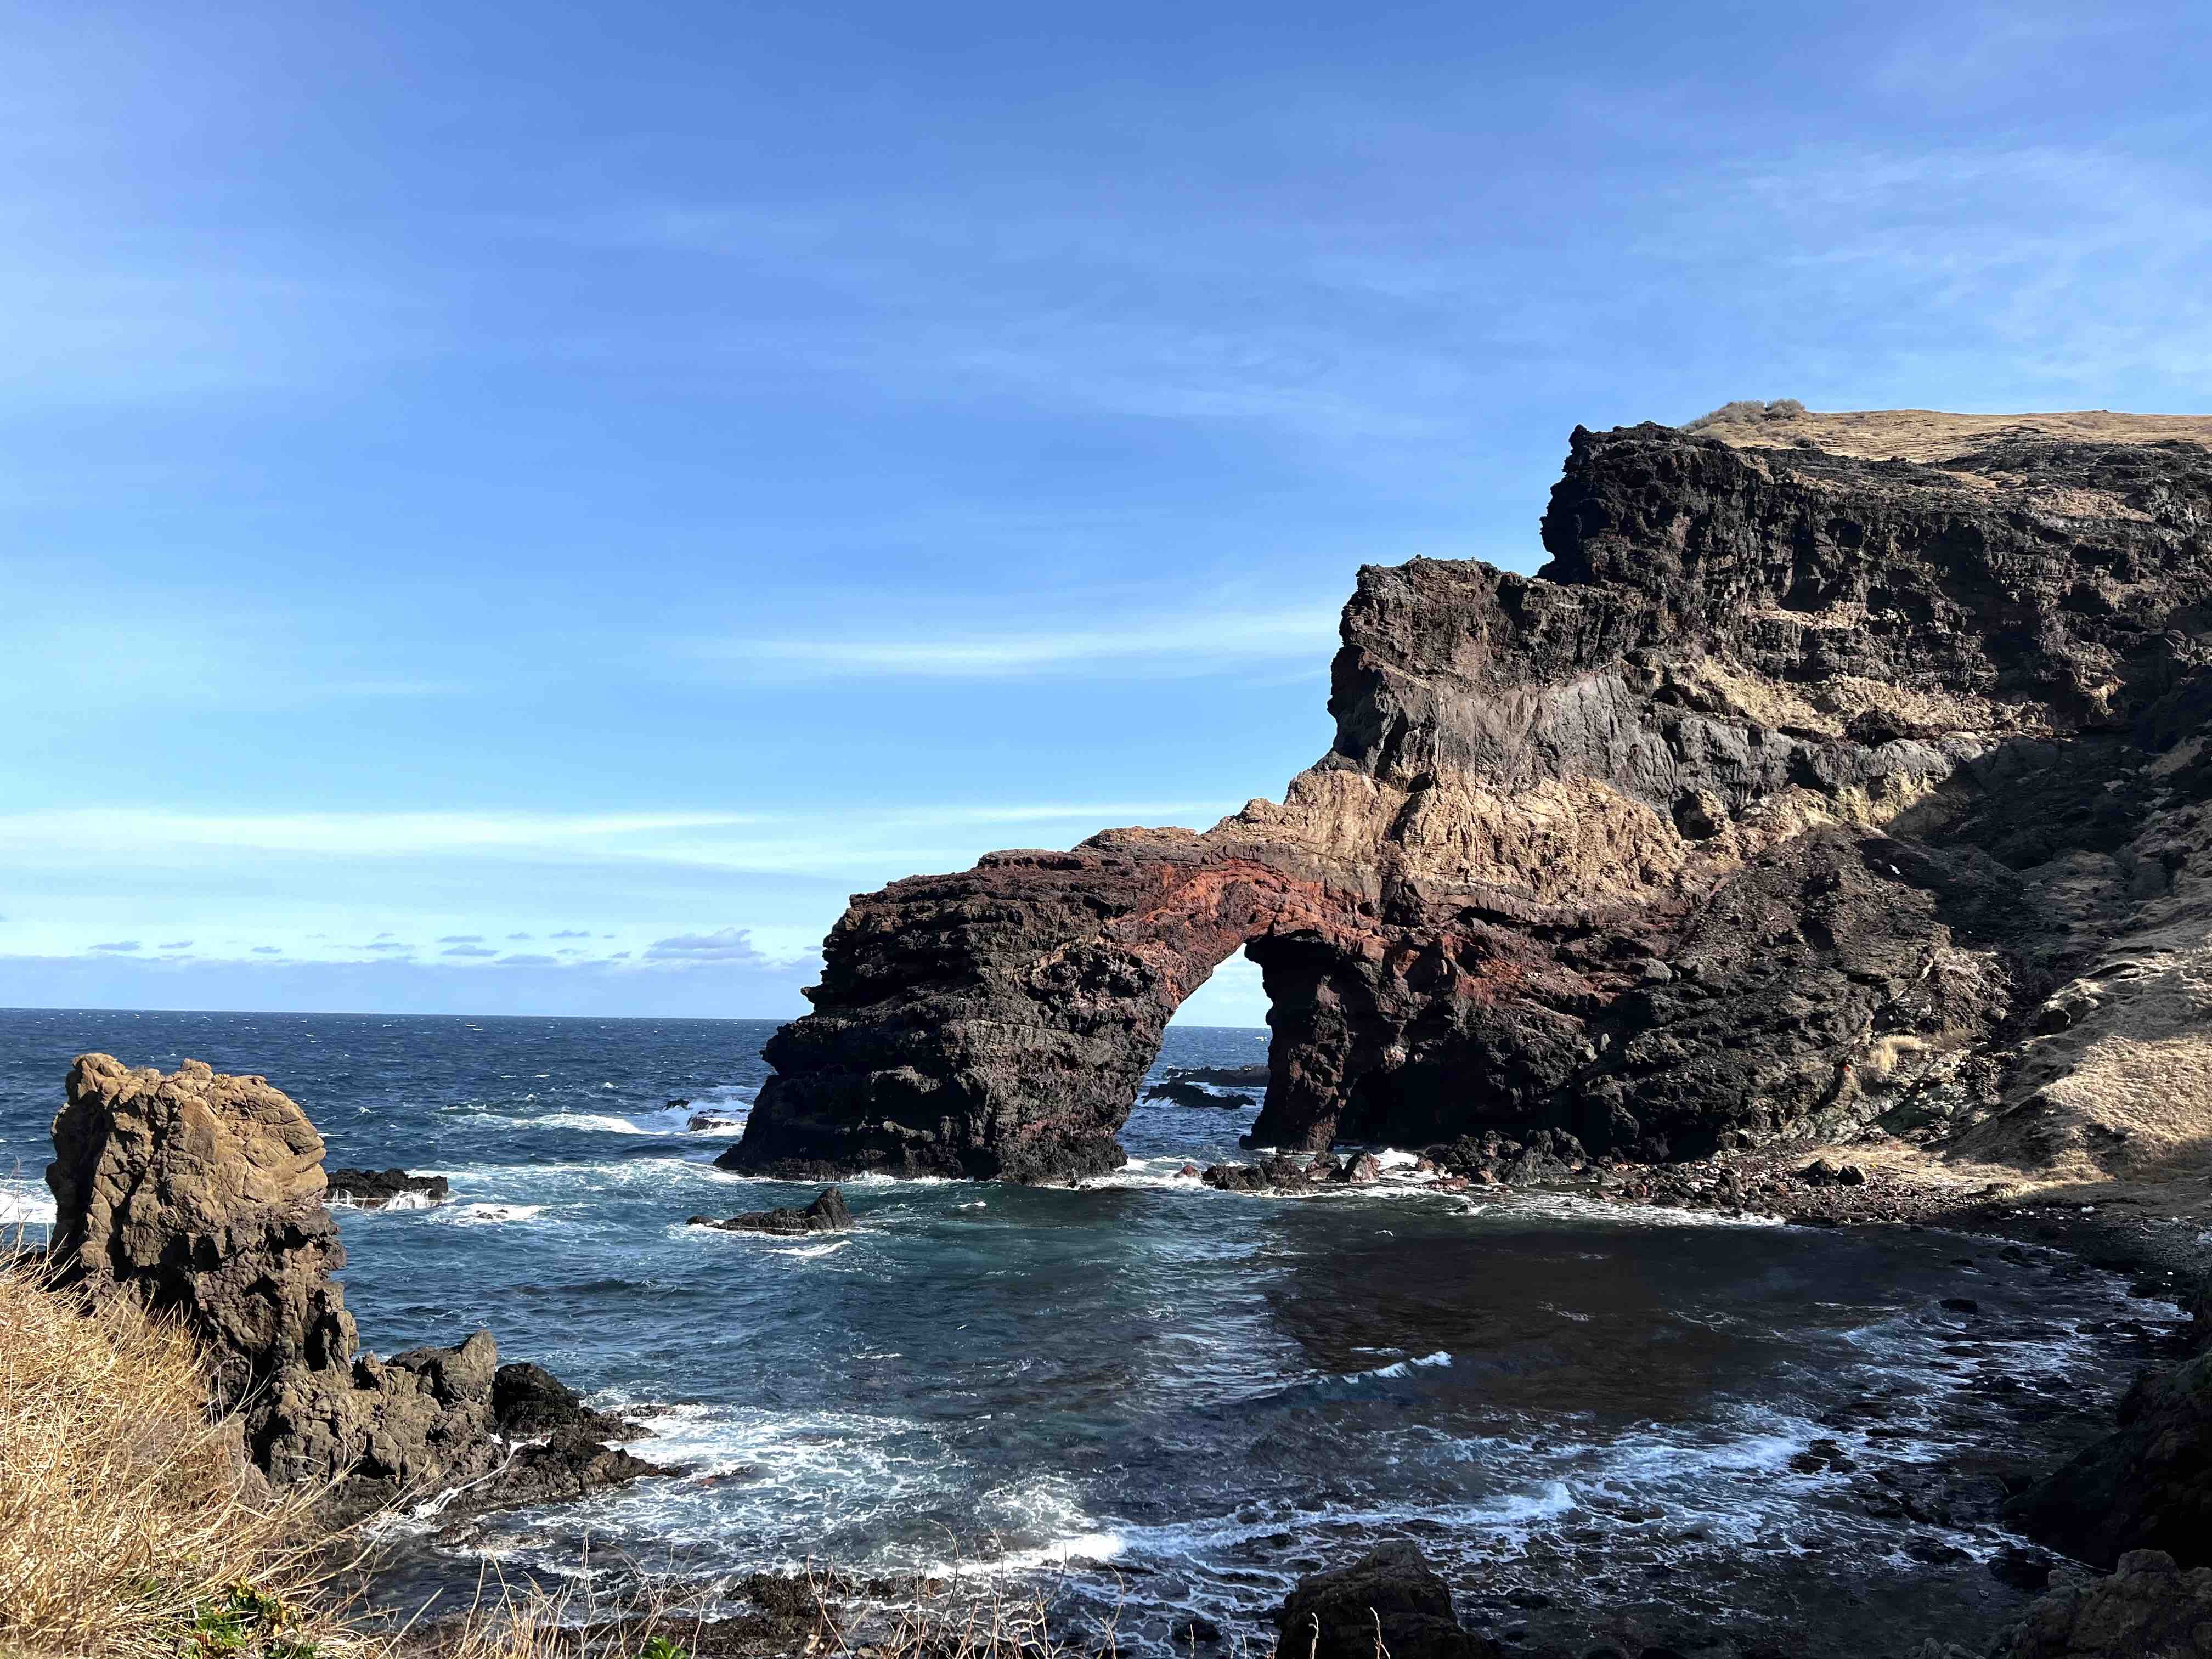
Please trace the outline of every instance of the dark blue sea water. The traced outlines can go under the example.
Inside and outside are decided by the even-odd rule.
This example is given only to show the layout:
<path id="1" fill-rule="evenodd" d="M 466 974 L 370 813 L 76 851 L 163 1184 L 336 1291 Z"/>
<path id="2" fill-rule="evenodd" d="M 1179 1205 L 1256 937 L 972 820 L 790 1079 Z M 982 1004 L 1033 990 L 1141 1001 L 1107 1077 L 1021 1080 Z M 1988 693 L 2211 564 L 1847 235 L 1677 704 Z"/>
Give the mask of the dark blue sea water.
<path id="1" fill-rule="evenodd" d="M 425 1210 L 343 1213 L 347 1294 L 368 1345 L 386 1352 L 489 1326 L 507 1356 L 537 1358 L 607 1403 L 642 1406 L 662 1437 L 637 1449 L 691 1473 L 576 1505 L 503 1517 L 466 1547 L 416 1540 L 391 1594 L 474 1583 L 484 1550 L 513 1565 L 565 1567 L 585 1540 L 701 1577 L 816 1560 L 864 1570 L 1058 1570 L 1071 1602 L 1120 1607 L 1124 1640 L 1158 1644 L 1182 1611 L 1251 1630 L 1297 1575 L 1386 1535 L 1419 1537 L 1490 1629 L 1564 1634 L 1595 1613 L 1644 1632 L 1809 1631 L 1808 1653 L 1882 1652 L 1870 1631 L 1966 1634 L 1992 1629 L 2025 1601 L 1984 1569 L 2002 1534 L 1910 1519 L 1894 1492 L 1992 1469 L 2080 1434 L 2125 1380 L 2158 1305 L 2054 1255 L 2004 1263 L 1990 1242 L 1907 1230 L 1833 1231 L 1599 1208 L 1557 1196 L 1453 1197 L 1401 1185 L 1301 1199 L 1230 1197 L 1174 1173 L 1229 1156 L 1255 1114 L 1140 1103 L 1124 1135 L 1131 1166 L 1078 1191 L 904 1181 L 848 1185 L 856 1233 L 802 1242 L 686 1229 L 684 1218 L 808 1200 L 815 1188 L 734 1177 L 710 1167 L 732 1132 L 686 1133 L 692 1112 L 742 1114 L 763 1077 L 763 1023 L 22 1012 L 0 1013 L 0 1214 L 40 1218 L 46 1131 L 70 1057 L 88 1048 L 166 1068 L 188 1056 L 272 1079 L 308 1109 L 337 1164 L 401 1165 L 450 1177 L 453 1200 Z M 1163 1064 L 1240 1064 L 1264 1058 L 1265 1032 L 1173 1029 Z M 1840 1442 L 1856 1470 L 1797 1474 L 1790 1460 L 1821 1437 Z M 1980 1318 L 1942 1311 L 1958 1295 L 1979 1301 Z"/>

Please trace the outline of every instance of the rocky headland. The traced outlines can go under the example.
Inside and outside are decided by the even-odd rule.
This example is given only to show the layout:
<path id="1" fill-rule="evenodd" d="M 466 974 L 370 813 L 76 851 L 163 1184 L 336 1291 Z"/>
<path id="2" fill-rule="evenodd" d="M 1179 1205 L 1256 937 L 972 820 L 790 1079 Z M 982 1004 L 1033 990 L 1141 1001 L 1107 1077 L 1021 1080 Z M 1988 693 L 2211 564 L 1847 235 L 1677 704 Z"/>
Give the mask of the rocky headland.
<path id="1" fill-rule="evenodd" d="M 1276 802 L 1255 801 L 1210 830 L 1108 830 L 1070 852 L 1013 851 L 857 898 L 830 937 L 814 1011 L 769 1043 L 774 1068 L 727 1166 L 799 1177 L 875 1171 L 1060 1182 L 1119 1167 L 1115 1137 L 1180 1001 L 1235 949 L 1261 965 L 1274 1032 L 1256 1144 L 1291 1150 L 1563 1133 L 1595 1158 L 1657 1164 L 1873 1133 L 2014 1185 L 2194 1181 L 2212 1170 L 2212 1064 L 2203 720 L 2212 706 L 2212 455 L 2203 422 L 2150 417 L 1947 418 L 1910 412 L 1578 431 L 1540 528 L 1548 561 L 1534 578 L 1466 561 L 1362 570 L 1332 674 L 1336 744 Z"/>

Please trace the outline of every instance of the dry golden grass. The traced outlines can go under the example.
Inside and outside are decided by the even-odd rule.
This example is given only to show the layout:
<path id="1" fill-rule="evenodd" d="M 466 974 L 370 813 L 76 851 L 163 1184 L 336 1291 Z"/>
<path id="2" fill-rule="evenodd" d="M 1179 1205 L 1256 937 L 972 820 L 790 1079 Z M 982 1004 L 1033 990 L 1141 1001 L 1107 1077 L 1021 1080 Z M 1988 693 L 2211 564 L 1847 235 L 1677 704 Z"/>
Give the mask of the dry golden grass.
<path id="1" fill-rule="evenodd" d="M 51 1290 L 35 1271 L 0 1268 L 0 1653 L 9 1656 L 236 1655 L 241 1659 L 303 1659 L 358 1650 L 339 1621 L 315 1612 L 331 1543 L 308 1523 L 320 1492 L 303 1490 L 273 1499 L 239 1453 L 233 1428 L 207 1417 L 208 1380 L 193 1343 L 180 1329 L 124 1305 L 88 1310 L 77 1297 Z"/>

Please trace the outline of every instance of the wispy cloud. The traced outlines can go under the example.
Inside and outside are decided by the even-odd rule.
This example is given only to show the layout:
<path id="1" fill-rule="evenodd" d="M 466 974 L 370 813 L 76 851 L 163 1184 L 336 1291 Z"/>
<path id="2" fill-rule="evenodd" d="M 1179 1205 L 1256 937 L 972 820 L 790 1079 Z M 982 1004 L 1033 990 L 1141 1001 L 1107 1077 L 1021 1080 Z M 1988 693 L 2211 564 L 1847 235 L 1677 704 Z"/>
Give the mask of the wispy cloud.
<path id="1" fill-rule="evenodd" d="M 474 945 L 451 945 L 441 951 L 441 955 L 449 957 L 467 958 L 487 958 L 497 957 L 500 953 L 496 949 Z"/>
<path id="2" fill-rule="evenodd" d="M 107 953 L 124 953 L 137 952 L 143 947 L 139 940 L 122 940 L 93 944 L 88 948 L 92 951 Z"/>
<path id="3" fill-rule="evenodd" d="M 834 872 L 886 858 L 899 858 L 911 869 L 1005 843 L 996 835 L 1032 835 L 1050 825 L 1049 839 L 1076 840 L 1105 828 L 1139 823 L 1206 826 L 1243 803 L 1188 799 L 945 803 L 849 804 L 780 813 L 703 811 L 612 814 L 404 812 L 219 814 L 68 809 L 0 815 L 0 860 L 17 870 L 214 869 L 276 857 L 387 864 L 453 860 L 515 864 L 656 864 L 708 869 Z M 440 935 L 441 945 L 483 943 L 489 933 Z M 586 930 L 566 930 L 556 937 L 590 937 Z"/>
<path id="4" fill-rule="evenodd" d="M 1175 676 L 1202 675 L 1264 659 L 1325 661 L 1336 640 L 1338 607 L 1317 605 L 1269 611 L 1132 618 L 1121 625 L 916 637 L 917 629 L 890 636 L 771 637 L 702 642 L 691 647 L 695 655 L 738 678 L 787 680 L 793 678 L 865 675 L 944 678 L 990 678 L 1092 670 L 1110 665 Z"/>
<path id="5" fill-rule="evenodd" d="M 643 953 L 647 960 L 671 961 L 763 962 L 767 959 L 754 945 L 747 929 L 732 927 L 709 933 L 672 936 L 653 942 Z"/>

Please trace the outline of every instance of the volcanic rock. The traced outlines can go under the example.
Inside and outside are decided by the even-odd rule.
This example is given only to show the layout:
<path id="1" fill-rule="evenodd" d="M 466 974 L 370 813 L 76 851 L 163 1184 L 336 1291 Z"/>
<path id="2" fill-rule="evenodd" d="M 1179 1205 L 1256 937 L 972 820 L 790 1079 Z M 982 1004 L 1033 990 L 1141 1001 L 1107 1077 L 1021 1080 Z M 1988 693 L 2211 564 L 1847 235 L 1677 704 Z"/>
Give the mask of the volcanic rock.
<path id="1" fill-rule="evenodd" d="M 2060 1589 L 2032 1604 L 2023 1621 L 1997 1647 L 1992 1659 L 2204 1659 L 2212 1655 L 2212 1567 L 2184 1571 L 2166 1554 L 2148 1550 L 2124 1554 L 2110 1577 Z"/>
<path id="2" fill-rule="evenodd" d="M 688 1218 L 687 1224 L 737 1231 L 750 1231 L 788 1236 L 851 1231 L 855 1223 L 838 1187 L 826 1188 L 811 1204 L 803 1208 L 787 1206 L 717 1220 L 697 1214 Z"/>
<path id="3" fill-rule="evenodd" d="M 1115 1140 L 1176 1007 L 1235 949 L 1258 963 L 1273 1008 L 1268 1087 L 1255 1141 L 1297 1150 L 1567 1133 L 1591 1155 L 1656 1162 L 1876 1128 L 2085 1181 L 2205 1155 L 2212 1071 L 2212 458 L 2203 426 L 2125 416 L 1819 416 L 1791 411 L 1693 434 L 1652 425 L 1575 434 L 1540 530 L 1550 559 L 1537 576 L 1431 559 L 1361 571 L 1333 671 L 1334 746 L 1276 802 L 1255 801 L 1210 830 L 1110 830 L 1070 850 L 994 853 L 963 874 L 915 877 L 856 899 L 830 936 L 811 1013 L 769 1041 L 770 1079 L 725 1166 L 798 1179 L 868 1171 L 1053 1181 L 1120 1167 Z"/>
<path id="4" fill-rule="evenodd" d="M 1458 1624 L 1447 1584 L 1431 1567 L 1417 1545 L 1401 1540 L 1383 1545 L 1348 1566 L 1313 1574 L 1299 1581 L 1276 1616 L 1280 1651 L 1310 1659 L 1374 1659 L 1379 1646 L 1396 1659 L 1498 1659 L 1504 1651 L 1496 1641 L 1467 1632 Z"/>
<path id="5" fill-rule="evenodd" d="M 437 1176 L 413 1176 L 402 1168 L 377 1170 L 345 1168 L 326 1171 L 327 1201 L 333 1205 L 347 1205 L 363 1209 L 383 1208 L 410 1194 L 432 1203 L 446 1201 L 451 1194 L 448 1178 Z"/>
<path id="6" fill-rule="evenodd" d="M 2121 1401 L 2117 1430 L 2021 1494 L 2010 1510 L 2015 1524 L 2049 1546 L 2101 1567 L 2111 1565 L 2131 1551 L 2162 1551 L 2187 1568 L 2212 1567 L 2212 1346 L 2179 1367 L 2140 1376 Z"/>
<path id="7" fill-rule="evenodd" d="M 1145 1091 L 1146 1097 L 1165 1099 L 1186 1107 L 1240 1109 L 1251 1103 L 1243 1096 L 1219 1091 L 1194 1082 L 1171 1079 L 1150 1085 Z"/>
<path id="8" fill-rule="evenodd" d="M 548 1486 L 602 1485 L 646 1472 L 635 1459 L 587 1457 L 574 1445 L 553 1456 L 519 1457 L 501 1442 L 495 1405 L 501 1373 L 495 1340 L 481 1330 L 454 1348 L 422 1347 L 385 1359 L 356 1351 L 356 1330 L 333 1274 L 346 1255 L 326 1206 L 322 1141 L 299 1106 L 261 1077 L 228 1077 L 189 1060 L 173 1074 L 128 1068 L 107 1054 L 88 1054 L 73 1065 L 52 1132 L 56 1156 L 46 1174 L 57 1203 L 52 1254 L 64 1285 L 96 1300 L 120 1297 L 182 1322 L 209 1353 L 216 1408 L 231 1413 L 252 1461 L 277 1486 L 344 1479 L 336 1506 L 362 1509 L 463 1486 L 469 1507 L 534 1500 Z M 509 1401 L 544 1395 L 533 1376 L 510 1379 Z"/>

